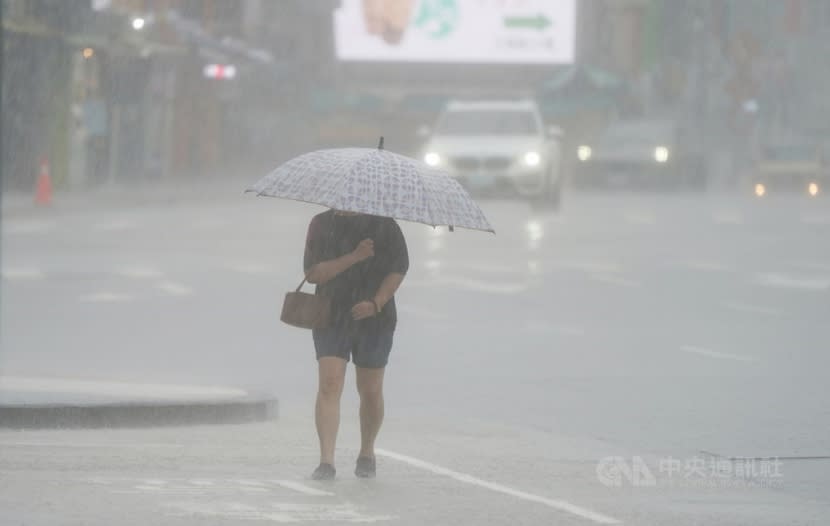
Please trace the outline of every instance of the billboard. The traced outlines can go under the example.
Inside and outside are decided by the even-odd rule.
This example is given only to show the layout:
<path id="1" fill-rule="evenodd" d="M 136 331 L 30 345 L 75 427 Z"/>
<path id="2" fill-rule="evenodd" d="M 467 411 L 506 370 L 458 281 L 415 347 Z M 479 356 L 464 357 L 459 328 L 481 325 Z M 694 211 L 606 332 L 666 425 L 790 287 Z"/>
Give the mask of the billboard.
<path id="1" fill-rule="evenodd" d="M 335 11 L 335 41 L 337 58 L 344 61 L 498 64 L 565 64 L 574 62 L 576 18 L 576 0 L 342 0 L 340 8 Z"/>

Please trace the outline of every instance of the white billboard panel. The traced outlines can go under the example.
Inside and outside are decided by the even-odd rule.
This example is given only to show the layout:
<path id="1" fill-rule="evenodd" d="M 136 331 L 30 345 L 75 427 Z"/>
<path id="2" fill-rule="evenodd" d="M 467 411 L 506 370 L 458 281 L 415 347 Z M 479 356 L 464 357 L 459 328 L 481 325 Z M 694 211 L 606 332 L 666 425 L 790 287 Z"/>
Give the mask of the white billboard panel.
<path id="1" fill-rule="evenodd" d="M 335 13 L 335 40 L 338 59 L 346 61 L 453 63 L 554 64 L 573 63 L 575 50 L 576 0 L 342 0 L 341 6 Z"/>

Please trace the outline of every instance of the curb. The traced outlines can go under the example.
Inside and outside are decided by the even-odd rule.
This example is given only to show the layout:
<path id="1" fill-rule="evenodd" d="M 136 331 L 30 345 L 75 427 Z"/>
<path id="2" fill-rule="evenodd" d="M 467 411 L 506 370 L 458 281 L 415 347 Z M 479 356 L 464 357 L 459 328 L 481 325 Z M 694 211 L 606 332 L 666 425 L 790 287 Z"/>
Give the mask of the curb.
<path id="1" fill-rule="evenodd" d="M 246 391 L 229 387 L 131 383 L 91 380 L 31 377 L 0 377 L 0 428 L 33 429 L 66 428 L 145 427 L 209 424 L 231 424 L 272 420 L 278 417 L 278 400 L 272 396 L 252 394 Z"/>
<path id="2" fill-rule="evenodd" d="M 274 399 L 205 403 L 155 404 L 128 404 L 94 405 L 0 406 L 0 428 L 29 429 L 137 427 L 157 427 L 220 424 L 232 424 L 267 421 L 276 419 L 278 415 L 278 401 Z"/>

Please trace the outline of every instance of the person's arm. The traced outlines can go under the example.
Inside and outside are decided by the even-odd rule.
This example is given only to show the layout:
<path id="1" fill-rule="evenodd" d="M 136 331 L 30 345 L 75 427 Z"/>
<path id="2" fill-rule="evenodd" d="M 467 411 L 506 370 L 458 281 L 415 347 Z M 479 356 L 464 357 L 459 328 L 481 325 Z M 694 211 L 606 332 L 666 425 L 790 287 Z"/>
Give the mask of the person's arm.
<path id="1" fill-rule="evenodd" d="M 316 284 L 323 284 L 329 281 L 352 266 L 374 255 L 374 247 L 372 239 L 365 239 L 359 243 L 357 247 L 350 253 L 335 259 L 317 263 L 313 265 L 306 270 L 306 278 L 309 283 Z"/>
<path id="2" fill-rule="evenodd" d="M 389 244 L 386 254 L 391 254 L 393 258 L 387 269 L 387 273 L 372 298 L 355 305 L 352 310 L 353 318 L 357 320 L 377 315 L 392 298 L 402 283 L 409 268 L 408 250 L 402 233 L 396 222 L 390 219 L 389 228 L 389 235 L 385 237 Z"/>
<path id="3" fill-rule="evenodd" d="M 409 268 L 409 261 L 408 252 L 404 236 L 398 224 L 393 220 L 389 220 L 388 224 L 387 237 L 391 259 L 390 263 L 387 269 L 388 274 L 384 278 L 372 299 L 379 313 L 390 300 L 391 300 L 403 281 L 406 274 Z"/>
<path id="4" fill-rule="evenodd" d="M 353 319 L 360 320 L 374 316 L 380 313 L 386 303 L 392 298 L 404 279 L 405 274 L 399 273 L 390 273 L 384 278 L 373 299 L 362 301 L 353 306 L 351 311 Z"/>
<path id="5" fill-rule="evenodd" d="M 405 274 L 399 273 L 390 273 L 385 277 L 373 299 L 373 300 L 379 312 L 394 295 L 405 278 Z"/>

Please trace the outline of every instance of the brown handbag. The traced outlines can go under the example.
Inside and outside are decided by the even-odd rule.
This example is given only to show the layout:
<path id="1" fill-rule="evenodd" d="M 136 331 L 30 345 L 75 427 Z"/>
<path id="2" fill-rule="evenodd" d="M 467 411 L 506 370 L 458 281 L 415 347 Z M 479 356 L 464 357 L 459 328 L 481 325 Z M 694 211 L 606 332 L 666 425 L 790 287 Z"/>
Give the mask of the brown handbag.
<path id="1" fill-rule="evenodd" d="M 282 322 L 296 327 L 308 329 L 318 329 L 325 328 L 329 325 L 331 314 L 331 303 L 330 298 L 320 295 L 301 292 L 301 288 L 307 282 L 305 277 L 295 291 L 286 293 L 280 318 Z"/>

